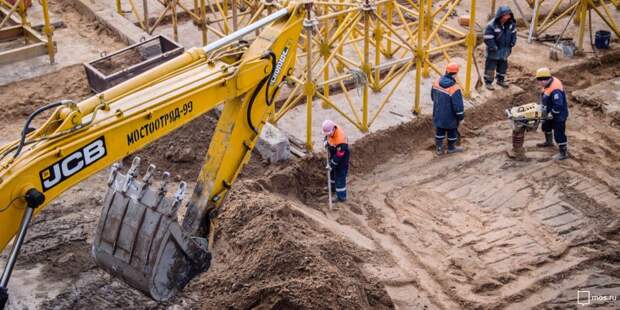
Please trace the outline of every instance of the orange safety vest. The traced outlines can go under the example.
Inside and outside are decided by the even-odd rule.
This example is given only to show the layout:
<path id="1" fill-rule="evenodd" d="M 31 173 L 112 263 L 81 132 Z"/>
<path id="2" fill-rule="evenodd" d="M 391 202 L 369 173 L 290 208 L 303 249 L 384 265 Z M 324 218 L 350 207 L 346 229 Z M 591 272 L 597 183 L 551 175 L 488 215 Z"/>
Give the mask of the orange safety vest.
<path id="1" fill-rule="evenodd" d="M 328 137 L 328 144 L 333 147 L 337 146 L 341 144 L 346 144 L 348 140 L 344 132 L 340 127 L 336 126 L 335 133 Z"/>
<path id="2" fill-rule="evenodd" d="M 460 89 L 460 88 L 457 83 L 447 88 L 444 88 L 439 85 L 439 83 L 440 79 L 438 79 L 433 83 L 433 87 L 439 91 L 443 92 L 451 96 L 457 91 Z"/>
<path id="3" fill-rule="evenodd" d="M 560 90 L 563 91 L 563 86 L 560 80 L 554 77 L 552 77 L 553 81 L 552 82 L 548 87 L 544 88 L 543 87 L 543 91 L 546 96 L 550 96 L 552 92 L 556 90 Z"/>

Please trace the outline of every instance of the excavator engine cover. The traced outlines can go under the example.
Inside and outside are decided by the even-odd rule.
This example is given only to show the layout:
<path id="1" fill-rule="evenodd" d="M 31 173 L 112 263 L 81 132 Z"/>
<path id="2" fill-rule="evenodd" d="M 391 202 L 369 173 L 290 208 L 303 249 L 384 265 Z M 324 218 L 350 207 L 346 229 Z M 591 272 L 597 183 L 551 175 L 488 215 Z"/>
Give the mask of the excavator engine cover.
<path id="1" fill-rule="evenodd" d="M 181 289 L 196 275 L 207 270 L 210 265 L 211 255 L 208 250 L 206 239 L 187 235 L 182 229 L 177 218 L 177 212 L 187 185 L 181 181 L 174 197 L 167 197 L 166 192 L 168 172 L 164 173 L 164 180 L 156 187 L 151 181 L 156 166 L 151 165 L 142 179 L 138 181 L 137 176 L 140 159 L 135 157 L 132 166 L 126 175 L 118 172 L 120 165 L 114 164 L 108 183 L 109 189 L 106 194 L 96 230 L 92 253 L 98 265 L 110 273 L 158 301 L 165 301 Z"/>

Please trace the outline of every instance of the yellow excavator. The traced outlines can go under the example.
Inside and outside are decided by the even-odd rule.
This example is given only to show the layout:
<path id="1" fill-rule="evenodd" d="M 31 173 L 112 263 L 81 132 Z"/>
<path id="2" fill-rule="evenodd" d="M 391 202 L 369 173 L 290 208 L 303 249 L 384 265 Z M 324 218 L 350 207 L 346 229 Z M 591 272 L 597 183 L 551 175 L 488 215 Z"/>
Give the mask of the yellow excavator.
<path id="1" fill-rule="evenodd" d="M 262 127 L 274 111 L 274 98 L 280 87 L 292 75 L 302 28 L 310 26 L 305 16 L 311 12 L 311 3 L 289 3 L 285 7 L 258 21 L 202 48 L 193 48 L 176 58 L 82 102 L 61 101 L 39 108 L 28 117 L 19 140 L 0 147 L 0 251 L 13 241 L 0 284 L 1 309 L 8 298 L 7 286 L 31 219 L 51 201 L 69 188 L 112 164 L 108 185 L 95 235 L 92 253 L 98 265 L 158 301 L 167 300 L 184 287 L 190 279 L 209 268 L 211 257 L 209 246 L 212 242 L 216 214 L 233 182 L 249 159 Z M 219 106 L 223 107 L 193 193 L 180 224 L 177 215 L 186 187 L 186 183 L 180 183 L 173 195 L 167 194 L 168 182 L 164 173 L 164 180 L 155 182 L 153 178 L 155 167 L 149 165 L 143 177 L 138 177 L 140 160 L 137 156 L 126 174 L 121 173 L 118 161 Z M 49 110 L 53 111 L 47 121 L 35 129 L 31 128 L 33 118 Z M 239 40 L 247 35 L 255 33 L 260 29 L 260 33 L 250 45 Z"/>

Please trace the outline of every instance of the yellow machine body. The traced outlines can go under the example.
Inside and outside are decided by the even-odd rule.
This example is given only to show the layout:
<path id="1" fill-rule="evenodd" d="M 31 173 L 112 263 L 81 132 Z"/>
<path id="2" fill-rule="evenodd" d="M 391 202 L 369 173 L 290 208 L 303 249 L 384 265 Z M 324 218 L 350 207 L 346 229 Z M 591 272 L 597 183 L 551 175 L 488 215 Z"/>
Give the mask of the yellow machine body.
<path id="1" fill-rule="evenodd" d="M 210 51 L 200 48 L 191 49 L 174 59 L 104 92 L 76 104 L 67 103 L 56 109 L 51 116 L 41 127 L 27 135 L 22 152 L 15 157 L 15 150 L 19 148 L 20 141 L 0 146 L 0 250 L 5 248 L 18 231 L 27 205 L 24 195 L 33 188 L 45 196 L 45 201 L 34 212 L 39 213 L 49 202 L 74 185 L 186 124 L 223 103 L 223 108 L 183 222 L 183 232 L 191 236 L 206 236 L 209 225 L 207 214 L 222 203 L 227 191 L 249 159 L 262 127 L 274 110 L 269 100 L 285 76 L 292 73 L 305 10 L 298 5 L 290 5 L 286 13 L 262 30 L 250 46 L 238 47 L 235 52 L 226 53 L 226 47 Z M 170 295 L 151 296 L 156 299 L 165 300 Z M 148 283 L 145 287 L 137 287 L 148 293 Z"/>

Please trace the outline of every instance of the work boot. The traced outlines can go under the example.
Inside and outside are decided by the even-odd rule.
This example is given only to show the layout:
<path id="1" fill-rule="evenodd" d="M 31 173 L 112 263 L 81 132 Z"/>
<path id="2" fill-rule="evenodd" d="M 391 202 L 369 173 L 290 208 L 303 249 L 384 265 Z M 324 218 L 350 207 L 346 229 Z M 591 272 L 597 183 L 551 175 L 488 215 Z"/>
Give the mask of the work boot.
<path id="1" fill-rule="evenodd" d="M 499 86 L 503 88 L 508 88 L 509 86 L 508 82 L 507 82 L 503 80 L 499 80 L 495 83 Z"/>
<path id="2" fill-rule="evenodd" d="M 559 146 L 559 153 L 554 156 L 553 159 L 558 160 L 564 160 L 568 158 L 567 146 L 566 145 L 563 145 Z"/>
<path id="3" fill-rule="evenodd" d="M 490 83 L 485 83 L 485 87 L 489 90 L 491 91 L 495 90 L 495 87 Z"/>
<path id="4" fill-rule="evenodd" d="M 439 155 L 443 155 L 444 151 L 443 140 L 442 141 L 436 140 L 436 155 L 441 156 Z"/>
<path id="5" fill-rule="evenodd" d="M 447 153 L 450 154 L 459 152 L 463 152 L 463 148 L 459 147 L 457 147 L 455 142 L 449 142 L 448 144 L 448 148 Z"/>
<path id="6" fill-rule="evenodd" d="M 545 133 L 545 142 L 539 143 L 536 144 L 537 147 L 551 147 L 554 145 L 553 140 L 553 138 L 552 133 Z"/>

